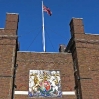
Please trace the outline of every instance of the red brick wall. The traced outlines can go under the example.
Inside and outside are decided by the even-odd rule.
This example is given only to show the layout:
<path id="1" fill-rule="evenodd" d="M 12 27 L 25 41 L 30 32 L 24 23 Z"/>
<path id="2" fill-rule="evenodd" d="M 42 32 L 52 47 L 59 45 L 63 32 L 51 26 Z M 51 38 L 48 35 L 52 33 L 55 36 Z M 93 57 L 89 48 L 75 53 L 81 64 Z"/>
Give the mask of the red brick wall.
<path id="1" fill-rule="evenodd" d="M 66 49 L 67 51 L 72 53 L 41 53 L 21 52 L 17 52 L 17 38 L 16 33 L 17 35 L 18 21 L 18 14 L 7 14 L 6 22 L 5 27 L 4 29 L 0 29 L 0 99 L 12 99 L 13 97 L 14 87 L 14 83 L 15 83 L 17 87 L 14 91 L 28 91 L 29 89 L 29 70 L 60 70 L 61 76 L 62 91 L 74 91 L 74 86 L 76 91 L 76 95 L 72 96 L 71 95 L 63 96 L 62 99 L 99 99 L 99 35 L 93 35 L 85 34 L 84 31 L 84 26 L 82 20 L 82 19 L 77 18 L 73 18 L 70 23 L 71 37 L 70 41 Z M 14 99 L 29 99 L 29 95 L 14 95 Z M 16 63 L 16 59 L 17 61 L 18 66 L 16 69 L 16 74 L 14 71 L 14 67 Z M 16 75 L 15 79 L 13 78 L 14 74 Z"/>
<path id="2" fill-rule="evenodd" d="M 93 99 L 98 99 L 99 95 L 98 93 L 99 87 L 99 85 L 97 84 L 99 81 L 99 45 L 96 44 L 98 43 L 85 43 L 87 42 L 83 43 L 84 48 L 83 46 L 83 48 L 81 47 L 82 43 L 78 43 L 76 44 L 77 46 L 77 50 L 78 56 L 77 54 L 78 60 L 79 70 L 81 81 L 82 95 L 83 99 L 85 98 L 88 99 L 95 98 Z M 89 78 L 87 79 L 81 79 L 83 78 Z"/>
<path id="3" fill-rule="evenodd" d="M 99 83 L 98 85 L 99 81 L 99 35 L 94 35 L 84 34 L 84 30 L 83 25 L 81 21 L 82 21 L 82 19 L 78 19 L 74 18 L 74 20 L 73 18 L 70 24 L 72 33 L 72 37 L 71 42 L 72 40 L 71 47 L 69 49 L 71 50 L 73 58 L 74 60 L 75 58 L 76 62 L 77 71 L 75 75 L 76 86 L 77 86 L 76 90 L 78 90 L 79 88 L 80 99 L 99 99 Z M 79 78 L 79 79 L 77 78 L 78 76 Z"/>
<path id="4" fill-rule="evenodd" d="M 74 83 L 74 77 L 73 66 L 72 57 L 70 53 L 39 53 L 23 52 L 18 52 L 17 55 L 17 62 L 18 66 L 16 76 L 16 82 L 15 82 L 17 86 L 16 91 L 28 91 L 29 89 L 29 70 L 60 70 L 61 76 L 62 87 L 62 91 L 74 91 L 75 84 Z M 19 95 L 15 95 L 15 99 L 30 99 L 29 96 Z M 62 99 L 76 99 L 75 96 L 63 96 Z M 55 99 L 57 98 L 52 98 Z"/>
<path id="5" fill-rule="evenodd" d="M 16 32 L 12 32 L 12 30 L 15 31 L 17 31 L 17 28 L 16 28 L 14 29 L 12 25 L 11 23 L 10 25 L 10 22 L 5 24 L 7 25 L 5 26 L 9 26 L 11 28 L 7 29 L 9 28 L 0 29 L 0 99 L 11 99 L 12 97 L 13 80 L 13 73 L 15 61 L 16 53 L 16 40 L 17 38 L 15 34 L 16 34 Z M 13 24 L 14 25 L 16 25 L 16 27 L 17 27 L 18 21 L 16 17 L 18 17 L 18 15 L 14 14 L 15 15 L 11 14 L 7 14 L 7 19 L 6 17 L 7 21 L 13 20 L 13 18 L 14 16 L 16 20 L 15 24 Z"/>

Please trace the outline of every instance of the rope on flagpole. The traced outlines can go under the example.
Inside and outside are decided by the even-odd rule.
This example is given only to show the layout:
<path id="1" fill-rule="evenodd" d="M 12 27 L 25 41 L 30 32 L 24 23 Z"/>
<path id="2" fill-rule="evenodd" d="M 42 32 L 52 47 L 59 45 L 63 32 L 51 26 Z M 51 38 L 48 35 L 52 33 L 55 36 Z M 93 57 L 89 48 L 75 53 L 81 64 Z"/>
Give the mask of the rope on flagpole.
<path id="1" fill-rule="evenodd" d="M 43 51 L 46 52 L 45 45 L 45 35 L 44 22 L 44 17 L 43 4 L 43 0 L 42 1 L 42 33 L 43 41 L 42 39 L 43 47 Z"/>

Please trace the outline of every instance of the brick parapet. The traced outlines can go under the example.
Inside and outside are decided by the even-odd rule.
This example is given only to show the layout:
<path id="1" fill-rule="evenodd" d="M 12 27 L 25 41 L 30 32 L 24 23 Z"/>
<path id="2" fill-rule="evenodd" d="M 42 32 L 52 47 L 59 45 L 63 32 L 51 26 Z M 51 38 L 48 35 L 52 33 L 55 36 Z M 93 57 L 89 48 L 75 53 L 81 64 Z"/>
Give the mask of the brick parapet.
<path id="1" fill-rule="evenodd" d="M 59 70 L 61 74 L 62 90 L 63 91 L 74 91 L 75 83 L 74 84 L 73 66 L 72 57 L 70 53 L 55 53 L 57 54 L 53 53 L 39 53 L 23 52 L 18 52 L 17 55 L 17 63 L 18 65 L 16 77 L 16 83 L 17 87 L 16 91 L 28 91 L 29 89 L 29 70 Z M 27 98 L 27 95 L 26 97 L 22 96 L 15 95 L 15 99 L 18 99 L 18 97 L 25 97 L 22 99 L 30 99 L 29 98 L 29 97 Z M 67 99 L 75 99 L 76 96 L 65 96 L 69 98 Z M 61 99 L 65 99 L 65 97 L 63 96 L 64 98 Z"/>

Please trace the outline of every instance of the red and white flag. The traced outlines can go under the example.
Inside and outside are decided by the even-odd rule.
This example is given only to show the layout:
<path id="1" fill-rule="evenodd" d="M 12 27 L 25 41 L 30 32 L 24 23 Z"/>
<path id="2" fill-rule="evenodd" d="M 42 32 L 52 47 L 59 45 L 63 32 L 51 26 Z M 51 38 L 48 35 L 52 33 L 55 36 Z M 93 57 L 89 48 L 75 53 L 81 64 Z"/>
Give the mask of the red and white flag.
<path id="1" fill-rule="evenodd" d="M 43 5 L 43 11 L 47 13 L 47 14 L 51 16 L 52 14 L 51 10 L 47 7 Z"/>

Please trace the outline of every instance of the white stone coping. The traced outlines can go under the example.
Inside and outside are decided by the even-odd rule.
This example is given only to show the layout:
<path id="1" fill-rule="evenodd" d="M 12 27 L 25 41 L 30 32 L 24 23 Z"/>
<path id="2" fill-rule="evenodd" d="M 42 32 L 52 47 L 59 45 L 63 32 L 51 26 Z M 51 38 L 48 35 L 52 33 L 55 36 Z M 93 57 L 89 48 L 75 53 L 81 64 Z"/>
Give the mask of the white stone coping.
<path id="1" fill-rule="evenodd" d="M 7 14 L 14 14 L 19 15 L 19 13 L 11 13 L 7 12 Z"/>
<path id="2" fill-rule="evenodd" d="M 80 18 L 72 17 L 72 19 L 82 19 L 84 18 Z"/>
<path id="3" fill-rule="evenodd" d="M 99 35 L 99 33 L 96 34 L 92 33 L 86 33 L 84 34 L 93 35 Z"/>
<path id="4" fill-rule="evenodd" d="M 15 91 L 14 94 L 17 95 L 28 95 L 28 91 Z M 75 91 L 64 91 L 63 90 L 62 95 L 75 95 Z"/>
<path id="5" fill-rule="evenodd" d="M 37 53 L 48 54 L 46 53 L 51 54 L 70 54 L 72 53 L 62 52 L 42 52 L 30 51 L 16 51 L 20 53 L 20 52 L 23 53 L 21 52 L 26 53 L 24 52 L 28 53 L 26 52 L 31 53 Z"/>

